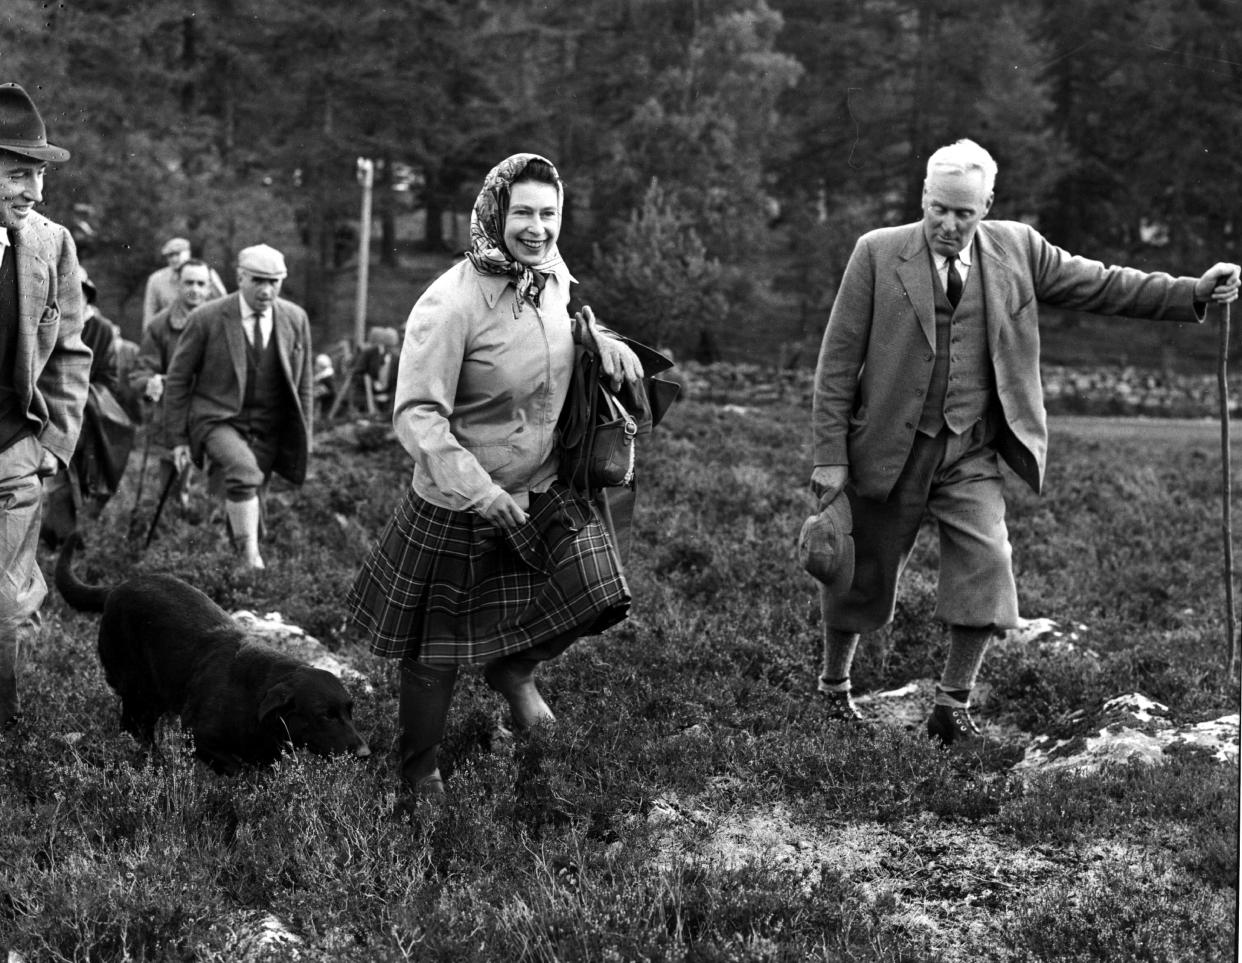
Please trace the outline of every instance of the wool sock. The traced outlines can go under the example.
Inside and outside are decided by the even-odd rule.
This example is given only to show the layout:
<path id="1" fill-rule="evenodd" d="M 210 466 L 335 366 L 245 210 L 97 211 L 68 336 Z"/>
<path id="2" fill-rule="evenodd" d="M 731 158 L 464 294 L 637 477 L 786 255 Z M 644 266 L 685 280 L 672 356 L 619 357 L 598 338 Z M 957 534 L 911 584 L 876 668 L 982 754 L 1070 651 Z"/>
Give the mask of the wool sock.
<path id="1" fill-rule="evenodd" d="M 977 627 L 950 625 L 950 647 L 942 677 L 936 688 L 935 704 L 959 708 L 967 708 L 970 693 L 976 682 L 988 644 L 995 633 L 993 626 Z"/>
<path id="2" fill-rule="evenodd" d="M 860 634 L 835 629 L 825 626 L 823 648 L 823 670 L 819 678 L 819 690 L 826 692 L 850 692 L 850 672 L 853 660 L 860 638 Z"/>

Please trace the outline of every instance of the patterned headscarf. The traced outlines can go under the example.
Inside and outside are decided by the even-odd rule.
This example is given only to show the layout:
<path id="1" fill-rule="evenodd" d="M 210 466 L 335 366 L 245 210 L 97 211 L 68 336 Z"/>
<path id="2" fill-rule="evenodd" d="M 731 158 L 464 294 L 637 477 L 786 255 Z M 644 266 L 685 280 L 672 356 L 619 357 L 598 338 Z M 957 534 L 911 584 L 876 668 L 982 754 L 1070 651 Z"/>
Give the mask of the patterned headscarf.
<path id="1" fill-rule="evenodd" d="M 563 203 L 563 187 L 553 165 L 543 156 L 527 153 L 519 153 L 506 158 L 490 171 L 476 200 L 471 216 L 470 228 L 471 248 L 466 254 L 479 274 L 510 276 L 516 287 L 514 310 L 515 317 L 520 313 L 524 301 L 528 300 L 536 307 L 548 275 L 564 263 L 555 245 L 546 259 L 532 268 L 513 259 L 505 247 L 503 239 L 505 219 L 509 203 L 511 186 L 531 160 L 542 161 L 551 167 L 557 180 L 558 211 Z"/>

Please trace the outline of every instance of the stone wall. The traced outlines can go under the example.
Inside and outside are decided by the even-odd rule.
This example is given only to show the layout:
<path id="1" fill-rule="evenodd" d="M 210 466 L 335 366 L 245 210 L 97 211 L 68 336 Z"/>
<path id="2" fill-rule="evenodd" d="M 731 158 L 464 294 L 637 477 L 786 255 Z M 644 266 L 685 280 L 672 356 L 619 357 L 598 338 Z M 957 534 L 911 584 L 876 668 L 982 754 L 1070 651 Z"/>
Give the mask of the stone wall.
<path id="1" fill-rule="evenodd" d="M 1074 367 L 1046 365 L 1042 368 L 1046 409 L 1052 414 L 1123 415 L 1180 418 L 1216 418 L 1220 414 L 1216 374 L 1175 375 L 1129 367 Z M 777 402 L 801 403 L 810 406 L 814 371 L 807 368 L 782 369 L 767 365 L 736 363 L 701 364 L 687 361 L 667 375 L 681 382 L 684 397 L 724 404 L 755 406 Z M 1229 410 L 1234 417 L 1242 407 L 1242 374 L 1229 374 Z"/>

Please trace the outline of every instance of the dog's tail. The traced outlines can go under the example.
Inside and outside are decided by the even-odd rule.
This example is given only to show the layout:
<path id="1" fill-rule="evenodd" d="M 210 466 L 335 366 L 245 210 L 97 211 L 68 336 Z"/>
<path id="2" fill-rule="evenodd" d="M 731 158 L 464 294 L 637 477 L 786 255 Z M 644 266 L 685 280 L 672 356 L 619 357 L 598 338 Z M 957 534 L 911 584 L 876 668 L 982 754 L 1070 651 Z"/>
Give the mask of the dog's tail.
<path id="1" fill-rule="evenodd" d="M 76 610 L 86 612 L 102 612 L 110 590 L 109 588 L 88 585 L 77 578 L 72 571 L 72 559 L 74 551 L 83 544 L 81 537 L 77 532 L 72 532 L 65 541 L 59 553 L 55 570 L 55 584 L 61 595 L 70 606 Z"/>

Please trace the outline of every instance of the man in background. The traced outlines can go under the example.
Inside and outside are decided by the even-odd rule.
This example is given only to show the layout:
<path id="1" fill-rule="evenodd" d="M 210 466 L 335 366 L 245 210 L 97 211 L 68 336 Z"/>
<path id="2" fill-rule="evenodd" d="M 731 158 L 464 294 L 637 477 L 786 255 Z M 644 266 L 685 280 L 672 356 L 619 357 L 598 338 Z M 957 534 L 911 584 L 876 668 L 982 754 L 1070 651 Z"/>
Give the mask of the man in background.
<path id="1" fill-rule="evenodd" d="M 176 470 L 164 422 L 164 382 L 177 346 L 191 312 L 216 296 L 212 281 L 213 271 L 203 260 L 189 258 L 176 266 L 177 296 L 173 303 L 158 312 L 144 330 L 137 363 L 130 377 L 130 387 L 154 407 L 147 428 L 161 449 L 159 490 L 165 489 Z M 192 471 L 188 465 L 180 474 L 178 500 L 184 505 Z"/>
<path id="2" fill-rule="evenodd" d="M 304 481 L 309 460 L 313 412 L 313 356 L 309 321 L 303 308 L 278 297 L 287 271 L 282 252 L 261 243 L 239 252 L 237 274 L 238 292 L 199 307 L 189 315 L 165 380 L 165 423 L 177 470 L 210 458 L 213 490 L 223 488 L 227 521 L 247 568 L 264 568 L 259 546 L 261 509 L 260 496 L 273 470 L 296 486 Z"/>
<path id="3" fill-rule="evenodd" d="M 80 432 L 92 354 L 82 341 L 83 297 L 75 245 L 68 230 L 37 213 L 48 163 L 68 161 L 70 153 L 47 142 L 45 123 L 26 91 L 15 83 L 0 84 L 0 729 L 11 727 L 21 712 L 18 684 L 20 627 L 38 611 L 47 591 L 36 557 L 41 518 L 42 480 L 68 466 Z"/>
<path id="4" fill-rule="evenodd" d="M 54 548 L 78 527 L 80 512 L 89 520 L 97 519 L 119 487 L 133 443 L 135 425 L 119 401 L 119 365 L 117 326 L 97 310 L 98 291 L 83 267 L 79 269 L 84 300 L 82 340 L 92 353 L 88 394 L 82 427 L 68 471 L 51 476 L 44 481 L 44 504 L 41 534 L 45 542 Z"/>
<path id="5" fill-rule="evenodd" d="M 152 273 L 147 280 L 144 297 L 142 323 L 144 332 L 159 312 L 169 307 L 177 301 L 179 292 L 177 270 L 183 263 L 191 258 L 191 245 L 188 239 L 175 237 L 167 241 L 160 252 L 166 262 L 165 266 Z M 209 269 L 214 298 L 223 296 L 227 293 L 222 281 L 214 270 Z"/>

